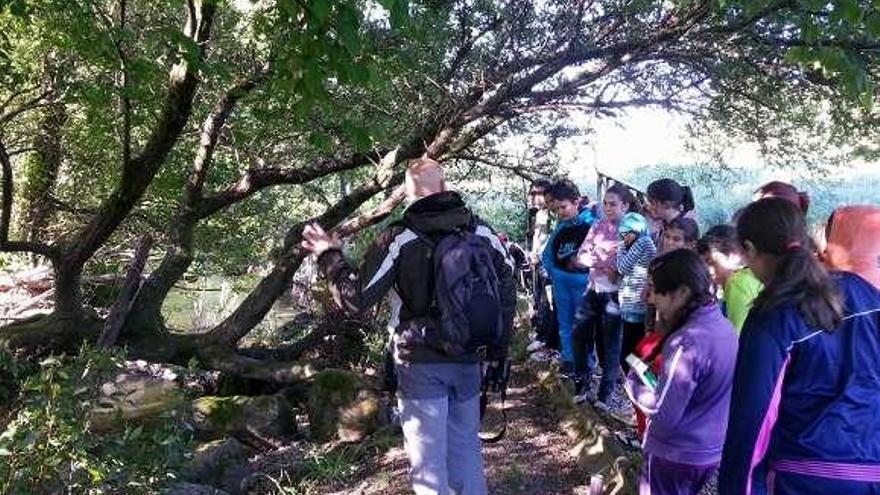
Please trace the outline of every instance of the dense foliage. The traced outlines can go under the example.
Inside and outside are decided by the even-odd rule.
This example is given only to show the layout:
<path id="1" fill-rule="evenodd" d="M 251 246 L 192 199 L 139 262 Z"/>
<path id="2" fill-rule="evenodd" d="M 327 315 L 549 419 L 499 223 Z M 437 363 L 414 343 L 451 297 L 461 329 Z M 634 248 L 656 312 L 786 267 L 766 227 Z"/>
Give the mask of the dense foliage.
<path id="1" fill-rule="evenodd" d="M 121 354 L 85 348 L 73 357 L 49 357 L 40 361 L 37 367 L 24 377 L 19 394 L 4 401 L 10 408 L 11 419 L 0 436 L 0 492 L 12 495 L 38 493 L 129 494 L 157 494 L 173 480 L 186 459 L 191 436 L 181 422 L 172 418 L 179 413 L 173 410 L 147 424 L 121 424 L 117 430 L 96 434 L 87 418 L 92 410 L 99 406 L 101 385 L 116 376 L 122 367 Z M 4 360 L 0 374 L 9 372 L 8 365 Z"/>

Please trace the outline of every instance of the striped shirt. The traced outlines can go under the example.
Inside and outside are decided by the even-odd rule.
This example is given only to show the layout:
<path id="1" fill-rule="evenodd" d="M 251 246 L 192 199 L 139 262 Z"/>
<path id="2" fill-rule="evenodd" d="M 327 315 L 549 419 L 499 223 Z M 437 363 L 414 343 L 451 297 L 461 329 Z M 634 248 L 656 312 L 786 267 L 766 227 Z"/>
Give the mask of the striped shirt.
<path id="1" fill-rule="evenodd" d="M 638 238 L 628 250 L 622 242 L 617 253 L 617 268 L 622 277 L 619 287 L 619 300 L 622 313 L 642 313 L 646 311 L 645 295 L 648 273 L 648 266 L 656 255 L 657 251 L 653 242 L 649 236 L 645 235 Z"/>

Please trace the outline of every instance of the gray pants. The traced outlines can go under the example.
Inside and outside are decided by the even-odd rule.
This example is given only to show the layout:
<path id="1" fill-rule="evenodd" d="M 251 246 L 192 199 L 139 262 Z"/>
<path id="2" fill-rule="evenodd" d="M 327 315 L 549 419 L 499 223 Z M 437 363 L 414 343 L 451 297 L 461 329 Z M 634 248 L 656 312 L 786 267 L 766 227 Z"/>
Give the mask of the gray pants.
<path id="1" fill-rule="evenodd" d="M 400 409 L 405 448 L 410 461 L 410 470 L 414 491 L 418 495 L 484 495 L 488 493 L 483 467 L 481 452 L 481 442 L 478 436 L 480 425 L 478 386 L 480 373 L 479 364 L 416 364 L 398 368 L 401 389 L 398 401 Z"/>

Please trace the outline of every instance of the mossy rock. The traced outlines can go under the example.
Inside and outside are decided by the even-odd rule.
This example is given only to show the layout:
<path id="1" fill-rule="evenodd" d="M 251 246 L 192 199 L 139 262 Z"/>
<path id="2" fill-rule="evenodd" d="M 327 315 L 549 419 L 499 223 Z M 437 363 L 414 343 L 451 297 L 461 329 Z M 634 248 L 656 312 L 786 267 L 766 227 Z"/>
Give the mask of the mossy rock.
<path id="1" fill-rule="evenodd" d="M 338 439 L 347 442 L 355 442 L 360 441 L 383 425 L 384 414 L 378 394 L 367 386 L 356 374 L 347 371 L 330 369 L 318 373 L 311 379 L 306 407 L 310 423 L 311 436 L 317 441 L 328 441 Z"/>
<path id="2" fill-rule="evenodd" d="M 282 438 L 290 436 L 296 432 L 295 416 L 289 403 L 284 397 L 278 395 L 250 396 L 235 396 L 223 397 L 209 396 L 196 399 L 192 405 L 194 425 L 201 436 L 215 438 L 239 431 L 251 431 L 272 438 Z"/>

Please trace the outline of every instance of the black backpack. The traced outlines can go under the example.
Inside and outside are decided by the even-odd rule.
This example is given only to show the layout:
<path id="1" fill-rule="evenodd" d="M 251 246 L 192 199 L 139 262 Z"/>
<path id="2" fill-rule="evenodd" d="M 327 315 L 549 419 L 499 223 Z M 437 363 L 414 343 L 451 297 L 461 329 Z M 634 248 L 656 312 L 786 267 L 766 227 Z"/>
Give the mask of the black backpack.
<path id="1" fill-rule="evenodd" d="M 433 297 L 429 316 L 436 322 L 436 327 L 429 338 L 428 344 L 450 356 L 476 354 L 482 358 L 498 350 L 503 343 L 503 325 L 501 314 L 498 277 L 494 266 L 492 248 L 487 241 L 476 234 L 474 226 L 447 233 L 435 241 L 412 227 L 408 226 L 420 239 L 431 247 L 431 261 L 433 268 L 428 277 L 433 288 Z"/>

